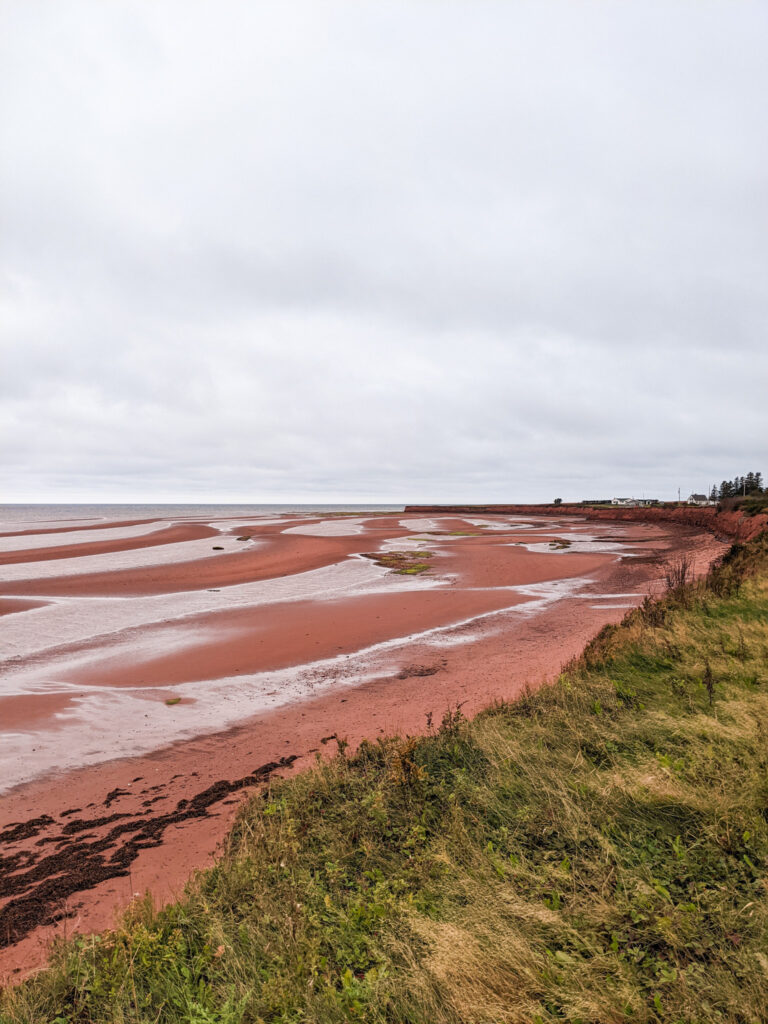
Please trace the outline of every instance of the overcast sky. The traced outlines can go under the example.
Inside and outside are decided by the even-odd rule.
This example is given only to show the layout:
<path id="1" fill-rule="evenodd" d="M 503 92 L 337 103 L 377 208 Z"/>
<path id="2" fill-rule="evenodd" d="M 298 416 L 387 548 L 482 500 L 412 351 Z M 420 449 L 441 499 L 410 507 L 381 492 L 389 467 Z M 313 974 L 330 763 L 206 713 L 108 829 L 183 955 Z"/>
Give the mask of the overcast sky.
<path id="1" fill-rule="evenodd" d="M 768 130 L 768 4 L 760 2 L 547 2 L 422 0 L 334 3 L 137 0 L 2 0 L 0 7 L 1 196 L 0 277 L 0 500 L 440 501 L 544 500 L 643 494 L 671 498 L 753 469 L 768 472 Z"/>

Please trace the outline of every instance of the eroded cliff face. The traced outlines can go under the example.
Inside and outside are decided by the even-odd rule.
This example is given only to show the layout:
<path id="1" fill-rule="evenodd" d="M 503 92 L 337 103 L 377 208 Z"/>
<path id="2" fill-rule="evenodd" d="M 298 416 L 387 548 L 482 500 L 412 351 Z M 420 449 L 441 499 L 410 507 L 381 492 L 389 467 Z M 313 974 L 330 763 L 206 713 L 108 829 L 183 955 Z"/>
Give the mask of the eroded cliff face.
<path id="1" fill-rule="evenodd" d="M 715 507 L 672 506 L 668 507 L 630 507 L 592 508 L 580 505 L 563 504 L 558 506 L 548 505 L 462 505 L 406 506 L 405 512 L 423 514 L 451 513 L 470 514 L 549 515 L 576 515 L 591 520 L 632 521 L 637 522 L 670 522 L 681 526 L 708 531 L 716 535 L 743 542 L 752 539 L 768 527 L 768 514 L 747 516 L 737 511 L 720 511 Z"/>

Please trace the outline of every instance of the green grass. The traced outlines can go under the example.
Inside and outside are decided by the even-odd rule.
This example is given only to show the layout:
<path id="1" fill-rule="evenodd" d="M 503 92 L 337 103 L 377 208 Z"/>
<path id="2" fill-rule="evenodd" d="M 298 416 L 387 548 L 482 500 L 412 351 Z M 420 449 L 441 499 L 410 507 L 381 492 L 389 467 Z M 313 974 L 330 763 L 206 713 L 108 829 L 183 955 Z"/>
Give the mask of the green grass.
<path id="1" fill-rule="evenodd" d="M 740 511 L 749 516 L 754 516 L 768 511 L 768 493 L 760 495 L 750 495 L 743 499 L 739 506 Z"/>
<path id="2" fill-rule="evenodd" d="M 422 738 L 389 738 L 337 756 L 254 797 L 241 813 L 222 861 L 190 882 L 181 901 L 156 913 L 147 900 L 135 903 L 117 931 L 59 944 L 50 969 L 0 998 L 0 1021 L 7 1022 L 244 1024 L 365 1021 L 429 1024 L 683 1022 L 764 1022 L 768 996 L 768 537 L 732 552 L 706 583 L 688 586 L 629 614 L 621 627 L 606 627 L 554 684 L 511 704 L 497 704 L 467 723 L 458 711 L 447 713 L 439 729 Z"/>
<path id="3" fill-rule="evenodd" d="M 397 574 L 406 575 L 417 575 L 430 570 L 432 565 L 422 559 L 431 558 L 433 553 L 428 551 L 392 551 L 384 553 L 363 553 L 362 557 L 368 558 L 374 561 L 376 565 L 387 568 Z"/>

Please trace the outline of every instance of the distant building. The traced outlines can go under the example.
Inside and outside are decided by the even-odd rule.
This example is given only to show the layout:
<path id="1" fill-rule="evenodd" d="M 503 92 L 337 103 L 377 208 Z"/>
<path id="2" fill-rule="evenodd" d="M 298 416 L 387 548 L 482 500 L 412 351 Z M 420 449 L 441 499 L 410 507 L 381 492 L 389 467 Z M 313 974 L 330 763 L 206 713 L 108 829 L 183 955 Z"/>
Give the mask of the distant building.
<path id="1" fill-rule="evenodd" d="M 705 506 L 715 503 L 710 501 L 705 494 L 692 493 L 688 498 L 688 504 L 692 504 L 700 506 Z"/>
<path id="2" fill-rule="evenodd" d="M 659 499 L 648 499 L 644 498 L 638 499 L 634 498 L 618 498 L 614 497 L 609 504 L 626 507 L 645 507 L 659 504 Z"/>

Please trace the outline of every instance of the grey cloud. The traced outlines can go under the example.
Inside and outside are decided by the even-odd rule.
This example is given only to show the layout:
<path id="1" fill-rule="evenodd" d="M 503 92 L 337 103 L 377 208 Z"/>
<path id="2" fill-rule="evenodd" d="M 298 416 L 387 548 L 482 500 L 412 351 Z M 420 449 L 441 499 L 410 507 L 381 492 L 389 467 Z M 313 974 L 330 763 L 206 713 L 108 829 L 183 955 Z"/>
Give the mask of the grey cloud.
<path id="1" fill-rule="evenodd" d="M 668 496 L 762 464 L 766 451 L 766 134 L 763 128 L 768 10 L 755 4 L 538 2 L 206 4 L 16 2 L 3 6 L 0 51 L 3 132 L 0 425 L 9 442 L 2 485 L 6 498 L 213 498 L 534 499 L 642 491 Z"/>

